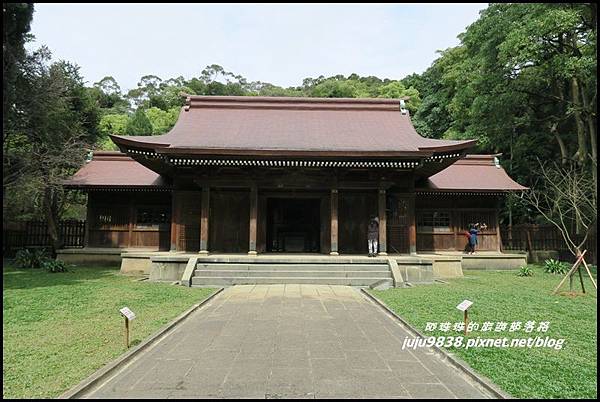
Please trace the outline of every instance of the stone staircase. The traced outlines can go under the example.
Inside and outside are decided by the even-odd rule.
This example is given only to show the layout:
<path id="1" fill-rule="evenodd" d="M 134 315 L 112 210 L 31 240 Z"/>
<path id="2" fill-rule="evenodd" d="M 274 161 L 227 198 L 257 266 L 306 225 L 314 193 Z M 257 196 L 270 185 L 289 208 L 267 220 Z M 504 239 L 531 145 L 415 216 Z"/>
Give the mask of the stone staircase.
<path id="1" fill-rule="evenodd" d="M 313 284 L 346 285 L 361 287 L 367 287 L 373 285 L 394 287 L 393 276 L 386 258 L 355 257 L 351 259 L 338 258 L 334 259 L 269 259 L 254 261 L 245 261 L 241 259 L 237 261 L 226 261 L 198 259 L 191 281 L 191 285 L 196 287 L 207 286 L 225 286 L 249 284 Z"/>

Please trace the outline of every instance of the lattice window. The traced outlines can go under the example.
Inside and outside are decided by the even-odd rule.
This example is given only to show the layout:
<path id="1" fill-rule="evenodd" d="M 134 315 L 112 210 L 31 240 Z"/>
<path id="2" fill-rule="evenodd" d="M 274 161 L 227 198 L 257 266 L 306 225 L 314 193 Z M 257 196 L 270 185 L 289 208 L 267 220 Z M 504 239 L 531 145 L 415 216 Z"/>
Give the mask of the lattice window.
<path id="1" fill-rule="evenodd" d="M 100 229 L 111 229 L 115 230 L 122 229 L 127 229 L 129 221 L 129 213 L 128 206 L 124 205 L 123 206 L 116 205 L 112 206 L 97 206 L 93 208 L 92 227 Z"/>
<path id="2" fill-rule="evenodd" d="M 417 230 L 420 232 L 451 232 L 450 213 L 446 211 L 419 211 L 417 214 Z"/>
<path id="3" fill-rule="evenodd" d="M 486 232 L 496 231 L 496 210 L 491 210 L 489 211 L 465 211 L 461 213 L 461 218 L 459 224 L 459 230 L 469 230 L 470 225 L 478 223 L 481 225 L 484 224 L 488 227 L 483 231 Z"/>
<path id="4" fill-rule="evenodd" d="M 152 228 L 161 227 L 169 225 L 171 221 L 169 208 L 165 206 L 151 206 L 147 207 L 138 207 L 136 211 L 136 228 Z"/>

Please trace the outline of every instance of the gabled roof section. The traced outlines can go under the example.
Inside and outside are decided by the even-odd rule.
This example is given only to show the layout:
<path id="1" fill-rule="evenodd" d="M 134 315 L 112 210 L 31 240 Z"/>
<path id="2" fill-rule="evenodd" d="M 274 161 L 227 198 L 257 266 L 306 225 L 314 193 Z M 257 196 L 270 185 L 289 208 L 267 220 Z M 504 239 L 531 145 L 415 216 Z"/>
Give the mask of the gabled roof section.
<path id="1" fill-rule="evenodd" d="M 145 167 L 125 154 L 118 152 L 94 152 L 93 159 L 85 165 L 71 178 L 63 182 L 63 185 L 68 188 L 108 188 L 112 187 L 127 188 L 168 188 L 169 186 L 165 179 L 157 173 Z"/>
<path id="2" fill-rule="evenodd" d="M 457 161 L 443 170 L 429 177 L 425 181 L 423 186 L 417 186 L 417 191 L 425 192 L 428 191 L 458 191 L 491 192 L 520 191 L 529 189 L 521 185 L 513 180 L 497 162 L 497 158 L 500 154 L 494 155 L 468 155 L 464 158 Z"/>
<path id="3" fill-rule="evenodd" d="M 401 111 L 400 99 L 307 98 L 285 97 L 219 96 L 189 96 L 176 124 L 169 133 L 157 136 L 110 136 L 120 147 L 150 150 L 161 154 L 216 155 L 340 156 L 372 156 L 376 157 L 429 156 L 441 152 L 462 151 L 475 145 L 476 141 L 458 141 L 429 139 L 421 137 L 415 130 L 406 111 Z"/>

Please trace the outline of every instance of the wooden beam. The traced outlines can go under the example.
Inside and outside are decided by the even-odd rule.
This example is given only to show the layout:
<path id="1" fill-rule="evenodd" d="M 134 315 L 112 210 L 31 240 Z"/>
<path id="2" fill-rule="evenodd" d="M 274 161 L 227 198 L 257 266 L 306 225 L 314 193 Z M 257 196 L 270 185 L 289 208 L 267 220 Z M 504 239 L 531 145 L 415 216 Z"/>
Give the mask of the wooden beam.
<path id="1" fill-rule="evenodd" d="M 257 185 L 252 185 L 250 191 L 250 209 L 249 236 L 249 248 L 248 255 L 257 255 L 257 230 L 258 208 L 258 196 Z"/>
<path id="2" fill-rule="evenodd" d="M 204 254 L 208 254 L 209 221 L 210 187 L 202 187 L 201 206 L 200 231 L 200 248 L 199 253 Z"/>
<path id="3" fill-rule="evenodd" d="M 387 235 L 386 212 L 386 189 L 379 189 L 378 196 L 379 227 L 379 255 L 387 255 Z"/>
<path id="4" fill-rule="evenodd" d="M 330 210 L 331 212 L 330 216 L 331 230 L 330 255 L 339 255 L 338 250 L 338 189 L 331 189 L 331 193 L 330 198 L 331 206 Z"/>

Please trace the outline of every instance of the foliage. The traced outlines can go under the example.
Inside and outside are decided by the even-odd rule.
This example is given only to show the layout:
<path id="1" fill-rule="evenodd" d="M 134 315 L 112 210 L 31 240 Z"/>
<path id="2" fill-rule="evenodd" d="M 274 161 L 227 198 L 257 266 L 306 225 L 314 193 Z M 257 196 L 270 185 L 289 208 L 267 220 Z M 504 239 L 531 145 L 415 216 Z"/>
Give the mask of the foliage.
<path id="1" fill-rule="evenodd" d="M 98 124 L 98 129 L 101 134 L 106 137 L 110 134 L 121 135 L 125 135 L 127 126 L 129 119 L 128 114 L 107 114 L 102 116 Z"/>
<path id="2" fill-rule="evenodd" d="M 451 348 L 449 351 L 465 361 L 477 372 L 488 378 L 514 397 L 524 399 L 554 399 L 597 398 L 597 350 L 595 346 L 597 337 L 597 293 L 588 277 L 583 277 L 589 290 L 588 296 L 574 298 L 551 295 L 557 284 L 556 276 L 548 275 L 536 275 L 525 280 L 515 275 L 515 271 L 465 271 L 465 278 L 450 279 L 444 284 L 391 289 L 383 291 L 371 291 L 396 313 L 416 328 L 423 331 L 427 322 L 461 322 L 463 317 L 454 307 L 465 298 L 475 303 L 469 310 L 469 320 L 480 324 L 479 331 L 471 334 L 468 338 L 504 338 L 513 339 L 539 336 L 565 340 L 561 350 L 546 348 L 507 348 L 499 347 Z M 481 332 L 481 324 L 487 321 L 509 323 L 520 321 L 522 326 L 520 331 Z M 542 320 L 550 322 L 548 331 L 528 333 L 523 330 L 525 323 L 530 320 L 535 322 L 536 328 Z M 449 336 L 457 334 L 441 330 L 424 333 L 428 336 Z"/>
<path id="3" fill-rule="evenodd" d="M 152 125 L 150 121 L 142 109 L 138 108 L 134 114 L 131 119 L 128 120 L 125 130 L 126 135 L 134 135 L 143 136 L 152 135 L 153 129 Z"/>
<path id="4" fill-rule="evenodd" d="M 152 127 L 152 134 L 155 135 L 163 134 L 169 131 L 175 124 L 179 116 L 180 108 L 176 107 L 170 109 L 165 111 L 156 107 L 151 107 L 144 112 L 149 121 Z"/>
<path id="5" fill-rule="evenodd" d="M 596 172 L 596 75 L 596 5 L 592 3 L 571 4 L 563 3 L 492 3 L 460 37 L 461 44 L 440 53 L 440 57 L 423 74 L 407 76 L 403 81 L 406 86 L 412 85 L 418 90 L 423 103 L 414 116 L 415 127 L 423 135 L 435 138 L 474 138 L 479 140 L 478 152 L 503 153 L 508 157 L 503 163 L 512 177 L 526 185 L 530 185 L 536 180 L 538 160 L 553 160 L 564 163 L 573 160 L 586 169 L 595 180 Z M 512 204 L 508 206 L 514 210 L 504 215 L 522 222 L 531 221 L 536 215 L 525 204 Z"/>
<path id="6" fill-rule="evenodd" d="M 564 274 L 568 271 L 569 267 L 567 264 L 558 260 L 552 259 L 545 260 L 544 267 L 545 272 L 553 274 Z"/>
<path id="7" fill-rule="evenodd" d="M 521 266 L 518 273 L 517 272 L 517 276 L 524 277 L 528 277 L 533 276 L 534 272 L 532 268 L 530 266 L 526 265 L 525 266 Z"/>
<path id="8" fill-rule="evenodd" d="M 16 267 L 24 269 L 39 268 L 48 260 L 48 255 L 44 249 L 21 249 L 17 251 L 15 256 L 14 263 Z"/>
<path id="9" fill-rule="evenodd" d="M 40 267 L 50 273 L 67 272 L 66 264 L 65 262 L 61 260 L 50 259 L 46 259 L 41 262 L 41 263 Z"/>

